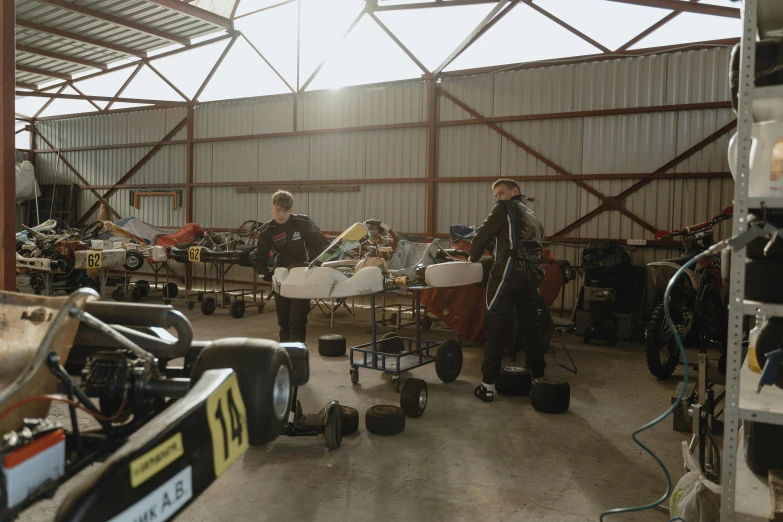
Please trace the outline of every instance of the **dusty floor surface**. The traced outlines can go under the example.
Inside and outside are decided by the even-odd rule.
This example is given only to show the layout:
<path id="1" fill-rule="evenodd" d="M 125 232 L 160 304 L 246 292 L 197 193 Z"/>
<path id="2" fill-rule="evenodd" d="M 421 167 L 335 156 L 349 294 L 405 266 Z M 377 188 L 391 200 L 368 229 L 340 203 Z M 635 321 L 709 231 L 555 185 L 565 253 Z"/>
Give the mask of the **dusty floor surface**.
<path id="1" fill-rule="evenodd" d="M 311 381 L 299 391 L 305 412 L 316 412 L 331 398 L 358 409 L 361 417 L 359 433 L 345 437 L 341 448 L 330 452 L 323 446 L 323 437 L 279 438 L 266 447 L 249 449 L 237 462 L 177 518 L 180 522 L 381 520 L 430 521 L 596 521 L 603 509 L 647 503 L 659 497 L 666 487 L 663 472 L 631 439 L 630 432 L 666 410 L 682 368 L 667 382 L 659 382 L 648 373 L 641 345 L 621 342 L 617 348 L 582 344 L 577 337 L 565 336 L 580 370 L 577 377 L 556 366 L 548 353 L 548 375 L 565 377 L 571 384 L 571 410 L 562 416 L 536 413 L 527 397 L 497 397 L 490 405 L 473 398 L 473 388 L 480 380 L 481 347 L 466 347 L 463 370 L 458 380 L 447 385 L 439 381 L 432 364 L 409 373 L 427 381 L 430 401 L 421 419 L 407 419 L 405 432 L 393 437 L 376 436 L 364 430 L 364 410 L 375 404 L 400 404 L 389 375 L 363 369 L 359 386 L 350 383 L 347 357 L 327 358 L 317 355 L 317 336 L 331 332 L 346 335 L 349 346 L 368 342 L 367 320 L 360 316 L 354 324 L 345 309 L 337 312 L 334 329 L 317 309 L 311 312 L 309 334 Z M 238 336 L 277 337 L 277 328 L 273 301 L 261 316 L 251 308 L 243 319 L 233 320 L 225 309 L 209 317 L 177 305 L 191 320 L 198 339 Z M 642 436 L 669 467 L 674 482 L 682 475 L 681 443 L 688 435 L 673 431 L 670 418 Z M 42 502 L 24 513 L 20 521 L 52 520 L 58 504 L 74 484 L 62 488 L 53 501 Z M 605 520 L 668 521 L 664 513 L 649 511 L 637 514 L 614 516 Z M 428 338 L 449 338 L 448 332 L 429 332 Z"/>

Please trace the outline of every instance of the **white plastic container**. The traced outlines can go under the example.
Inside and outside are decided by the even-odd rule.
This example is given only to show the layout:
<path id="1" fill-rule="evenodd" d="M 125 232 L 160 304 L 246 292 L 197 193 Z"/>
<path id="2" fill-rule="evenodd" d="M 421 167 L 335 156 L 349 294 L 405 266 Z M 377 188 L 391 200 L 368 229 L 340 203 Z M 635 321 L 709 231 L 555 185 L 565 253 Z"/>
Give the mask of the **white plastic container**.
<path id="1" fill-rule="evenodd" d="M 783 122 L 777 121 L 757 123 L 752 125 L 750 157 L 750 176 L 748 188 L 748 196 L 753 197 L 783 197 Z M 732 176 L 736 181 L 737 143 L 735 134 L 730 141 L 728 149 L 728 157 Z"/>

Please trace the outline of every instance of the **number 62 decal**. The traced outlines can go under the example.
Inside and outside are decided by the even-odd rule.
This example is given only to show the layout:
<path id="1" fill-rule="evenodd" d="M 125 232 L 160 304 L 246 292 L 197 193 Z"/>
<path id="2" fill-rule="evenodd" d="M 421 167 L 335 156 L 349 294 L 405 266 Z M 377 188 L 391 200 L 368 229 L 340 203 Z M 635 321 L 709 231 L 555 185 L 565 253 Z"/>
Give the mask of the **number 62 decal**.
<path id="1" fill-rule="evenodd" d="M 198 246 L 192 246 L 188 248 L 188 262 L 200 262 L 201 252 L 202 247 Z"/>

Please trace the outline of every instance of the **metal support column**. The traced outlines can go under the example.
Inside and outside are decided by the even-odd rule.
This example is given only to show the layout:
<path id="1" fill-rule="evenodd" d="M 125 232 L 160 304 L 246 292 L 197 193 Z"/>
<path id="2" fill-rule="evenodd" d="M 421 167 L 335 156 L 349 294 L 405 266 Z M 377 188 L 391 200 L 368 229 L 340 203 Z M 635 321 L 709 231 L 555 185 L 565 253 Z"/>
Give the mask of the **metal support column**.
<path id="1" fill-rule="evenodd" d="M 193 191 L 194 169 L 194 147 L 193 143 L 195 122 L 193 104 L 187 107 L 187 149 L 186 166 L 187 170 L 186 175 L 186 223 L 193 223 L 194 197 Z M 186 292 L 191 289 L 193 280 L 192 263 L 185 263 L 185 282 Z"/>
<path id="2" fill-rule="evenodd" d="M 12 291 L 16 289 L 15 268 L 16 251 L 15 246 L 16 218 L 15 183 L 15 1 L 2 1 L 0 5 L 0 180 L 0 290 Z"/>

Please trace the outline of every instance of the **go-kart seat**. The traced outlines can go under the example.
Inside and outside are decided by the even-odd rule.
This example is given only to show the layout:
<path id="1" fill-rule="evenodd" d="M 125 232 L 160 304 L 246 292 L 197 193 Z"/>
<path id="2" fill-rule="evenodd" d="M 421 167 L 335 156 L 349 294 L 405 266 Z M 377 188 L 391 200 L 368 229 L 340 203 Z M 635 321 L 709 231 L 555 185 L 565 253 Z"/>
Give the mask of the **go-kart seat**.
<path id="1" fill-rule="evenodd" d="M 46 363 L 47 357 L 53 351 L 63 362 L 67 359 L 80 322 L 68 313 L 72 308 L 83 309 L 89 299 L 97 299 L 97 293 L 90 289 L 79 289 L 67 297 L 50 297 L 30 295 L 13 292 L 0 292 L 0 371 L 0 411 L 4 411 L 24 398 L 36 395 L 51 394 L 57 391 L 57 379 L 49 370 Z M 50 401 L 35 401 L 18 408 L 0 421 L 0 434 L 17 429 L 21 426 L 24 418 L 45 418 L 49 413 Z"/>

